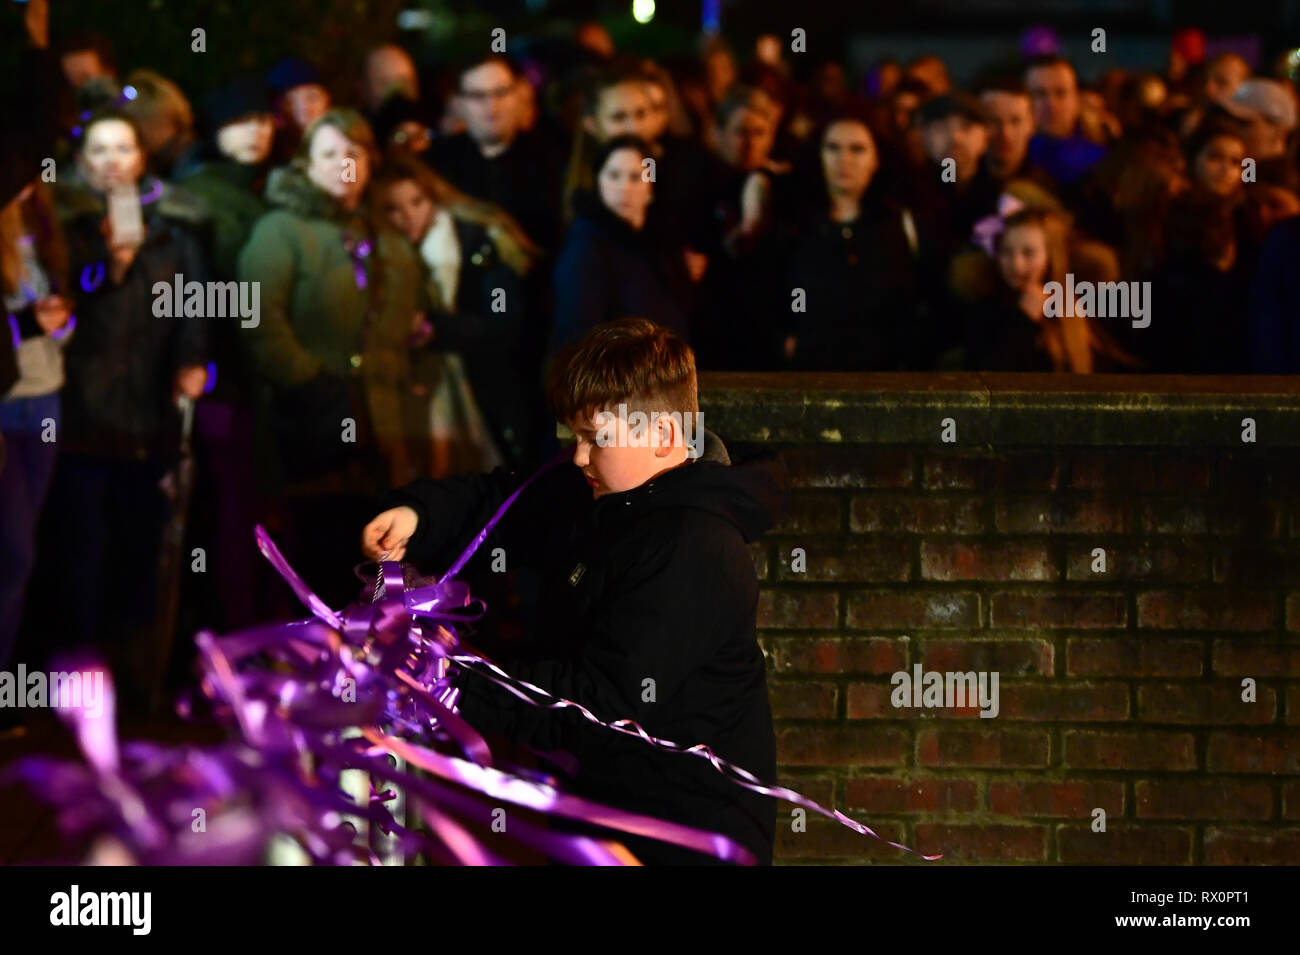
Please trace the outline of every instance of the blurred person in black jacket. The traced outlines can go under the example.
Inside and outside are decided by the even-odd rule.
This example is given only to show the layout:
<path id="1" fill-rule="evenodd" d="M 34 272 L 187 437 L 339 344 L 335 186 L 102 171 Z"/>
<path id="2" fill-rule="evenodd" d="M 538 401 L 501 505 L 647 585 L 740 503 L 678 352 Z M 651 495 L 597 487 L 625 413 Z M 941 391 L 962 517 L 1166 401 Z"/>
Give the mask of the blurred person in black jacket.
<path id="1" fill-rule="evenodd" d="M 517 68 L 505 56 L 493 54 L 465 62 L 458 72 L 458 87 L 452 105 L 465 122 L 466 132 L 435 139 L 423 158 L 458 190 L 500 206 L 520 224 L 533 242 L 549 251 L 554 249 L 559 230 L 559 199 L 560 177 L 556 161 L 543 139 L 521 131 Z"/>
<path id="2" fill-rule="evenodd" d="M 865 119 L 847 112 L 831 120 L 820 137 L 824 183 L 823 201 L 793 248 L 788 278 L 792 297 L 783 352 L 794 368 L 816 370 L 898 370 L 911 367 L 926 337 L 921 328 L 922 313 L 915 287 L 917 271 L 914 244 L 908 234 L 906 211 L 890 203 L 873 184 L 880 160 Z"/>
<path id="3" fill-rule="evenodd" d="M 636 136 L 617 136 L 602 145 L 592 160 L 593 192 L 581 191 L 575 195 L 576 214 L 555 267 L 556 307 L 554 329 L 549 355 L 583 335 L 597 324 L 630 316 L 647 318 L 686 338 L 690 291 L 684 249 L 678 238 L 663 231 L 652 204 L 654 183 L 647 181 L 645 161 L 651 158 L 650 146 Z"/>
<path id="4" fill-rule="evenodd" d="M 1249 327 L 1247 315 L 1251 271 L 1243 262 L 1236 200 L 1193 190 L 1175 200 L 1168 215 L 1166 261 L 1151 275 L 1151 325 L 1129 337 L 1151 372 L 1185 374 L 1244 374 L 1249 372 Z"/>
<path id="5" fill-rule="evenodd" d="M 649 321 L 632 319 L 598 327 L 558 356 L 548 386 L 548 407 L 578 435 L 571 467 L 561 462 L 523 492 L 470 563 L 500 543 L 514 563 L 537 567 L 544 576 L 541 614 L 525 648 L 497 662 L 510 674 L 584 706 L 603 721 L 633 719 L 652 735 L 687 746 L 702 744 L 769 784 L 775 781 L 775 744 L 764 660 L 756 642 L 757 579 L 748 547 L 773 524 L 787 487 L 784 467 L 772 453 L 733 463 L 719 437 L 701 428 L 693 355 L 680 339 Z M 565 789 L 615 807 L 726 835 L 770 866 L 776 818 L 776 800 L 738 787 L 700 758 L 659 750 L 579 719 L 572 709 L 549 711 L 527 706 L 472 672 L 458 677 L 460 712 L 476 728 L 543 751 L 566 750 L 580 765 Z M 362 548 L 371 558 L 410 559 L 443 570 L 527 474 L 500 468 L 488 475 L 412 483 L 383 497 L 380 513 L 362 532 Z M 715 864 L 720 860 L 646 838 L 616 835 L 645 864 Z M 636 444 L 627 430 L 627 409 L 647 412 L 654 442 Z"/>
<path id="6" fill-rule="evenodd" d="M 161 531 L 169 510 L 159 482 L 177 453 L 179 418 L 175 404 L 178 394 L 197 400 L 208 381 L 205 319 L 168 312 L 173 317 L 159 317 L 155 284 L 166 284 L 169 296 L 177 275 L 187 281 L 206 282 L 208 270 L 198 233 L 204 212 L 193 200 L 145 172 L 145 151 L 133 122 L 110 109 L 88 119 L 78 148 L 76 171 L 61 175 L 54 194 L 69 248 L 70 275 L 77 284 L 76 326 L 65 352 L 66 376 L 58 439 L 61 451 L 47 512 L 52 524 L 48 539 L 59 541 L 60 580 L 78 580 L 78 598 L 56 604 L 68 617 L 58 631 L 78 645 L 106 645 L 117 661 L 152 628 Z M 139 192 L 145 230 L 134 237 L 119 235 L 107 211 L 107 194 L 118 189 Z"/>
<path id="7" fill-rule="evenodd" d="M 691 247 L 705 256 L 707 261 L 696 291 L 691 321 L 691 342 L 702 368 L 710 370 L 754 370 L 778 368 L 783 363 L 777 331 L 783 310 L 788 307 L 790 292 L 785 285 L 785 236 L 779 226 L 797 218 L 799 194 L 788 167 L 771 160 L 776 133 L 775 119 L 765 93 L 740 85 L 731 89 L 715 113 L 718 128 L 716 148 L 700 190 L 700 219 Z"/>

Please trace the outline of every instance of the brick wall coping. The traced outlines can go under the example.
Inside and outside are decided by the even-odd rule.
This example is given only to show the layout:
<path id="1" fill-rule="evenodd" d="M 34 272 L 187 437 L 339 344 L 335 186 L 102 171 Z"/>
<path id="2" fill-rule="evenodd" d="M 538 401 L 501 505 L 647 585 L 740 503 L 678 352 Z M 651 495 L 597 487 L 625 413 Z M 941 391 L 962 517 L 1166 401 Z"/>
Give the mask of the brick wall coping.
<path id="1" fill-rule="evenodd" d="M 1068 375 L 1064 374 L 953 372 L 905 373 L 701 372 L 700 401 L 706 427 L 734 441 L 806 444 L 881 444 L 939 446 L 943 418 L 954 419 L 957 439 L 946 447 L 1080 446 L 1266 449 L 1300 448 L 1300 376 Z M 1243 442 L 1243 418 L 1255 421 L 1255 445 Z"/>

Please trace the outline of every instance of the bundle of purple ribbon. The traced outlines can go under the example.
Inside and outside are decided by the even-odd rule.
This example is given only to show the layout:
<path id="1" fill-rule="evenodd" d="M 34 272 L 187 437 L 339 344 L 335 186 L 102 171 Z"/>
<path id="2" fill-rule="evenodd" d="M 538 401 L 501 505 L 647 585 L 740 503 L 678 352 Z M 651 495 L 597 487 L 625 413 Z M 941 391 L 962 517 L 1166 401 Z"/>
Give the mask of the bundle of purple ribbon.
<path id="1" fill-rule="evenodd" d="M 198 633 L 202 694 L 218 719 L 235 731 L 229 742 L 208 748 L 117 741 L 112 682 L 107 678 L 102 711 L 63 705 L 57 710 L 75 733 L 86 764 L 38 756 L 22 759 L 2 776 L 22 779 L 55 808 L 60 828 L 72 843 L 90 847 L 90 855 L 74 861 L 116 861 L 146 865 L 259 864 L 277 838 L 289 837 L 316 864 L 382 863 L 373 833 L 381 832 L 400 858 L 422 857 L 432 864 L 508 864 L 540 858 L 580 865 L 640 864 L 617 840 L 618 832 L 645 836 L 740 864 L 754 864 L 751 852 L 724 836 L 598 804 L 560 791 L 553 778 L 529 769 L 497 767 L 487 743 L 455 710 L 458 668 L 471 668 L 533 706 L 577 709 L 585 719 L 686 758 L 704 758 L 736 784 L 820 813 L 880 840 L 867 826 L 783 787 L 767 785 L 745 770 L 719 759 L 703 744 L 687 747 L 651 736 L 631 719 L 604 724 L 579 703 L 552 697 L 545 689 L 516 679 L 460 642 L 459 631 L 487 611 L 455 577 L 517 497 L 545 468 L 514 492 L 441 579 L 421 578 L 410 565 L 380 561 L 367 588 L 371 600 L 334 611 L 305 585 L 261 526 L 255 530 L 259 548 L 313 614 L 307 619 L 221 635 Z M 361 805 L 342 783 L 347 771 L 361 771 L 369 777 L 369 798 Z M 608 838 L 560 831 L 545 824 L 548 818 L 572 820 L 588 831 L 609 831 Z M 195 710 L 192 691 L 177 702 L 182 715 Z M 371 840 L 360 839 L 358 821 L 371 829 Z"/>

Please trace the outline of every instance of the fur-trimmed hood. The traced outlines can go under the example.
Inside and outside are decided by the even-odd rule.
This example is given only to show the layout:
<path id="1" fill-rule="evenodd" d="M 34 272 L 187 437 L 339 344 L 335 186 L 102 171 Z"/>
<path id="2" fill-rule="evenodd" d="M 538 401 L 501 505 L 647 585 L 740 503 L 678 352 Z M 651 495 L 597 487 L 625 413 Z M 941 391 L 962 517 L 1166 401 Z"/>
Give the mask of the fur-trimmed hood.
<path id="1" fill-rule="evenodd" d="M 202 226 L 209 218 L 201 200 L 173 184 L 146 173 L 138 184 L 145 217 L 160 216 L 193 227 Z M 84 216 L 101 218 L 107 214 L 107 198 L 88 184 L 78 171 L 56 180 L 53 190 L 60 221 L 66 224 Z"/>
<path id="2" fill-rule="evenodd" d="M 268 205 L 306 218 L 323 219 L 343 224 L 363 215 L 362 211 L 348 212 L 332 197 L 315 185 L 301 168 L 292 164 L 272 169 L 268 177 L 264 197 Z"/>

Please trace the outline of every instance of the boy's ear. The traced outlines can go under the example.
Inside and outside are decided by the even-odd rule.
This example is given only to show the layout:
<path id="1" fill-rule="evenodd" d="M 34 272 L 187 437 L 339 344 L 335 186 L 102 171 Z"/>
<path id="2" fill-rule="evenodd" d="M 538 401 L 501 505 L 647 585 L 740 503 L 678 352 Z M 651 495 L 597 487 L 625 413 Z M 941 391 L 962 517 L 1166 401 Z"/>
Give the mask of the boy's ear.
<path id="1" fill-rule="evenodd" d="M 659 413 L 656 418 L 654 426 L 656 430 L 657 439 L 656 444 L 656 456 L 666 456 L 676 444 L 680 444 L 684 442 L 683 436 L 675 433 L 677 429 L 673 417 L 665 413 Z"/>

